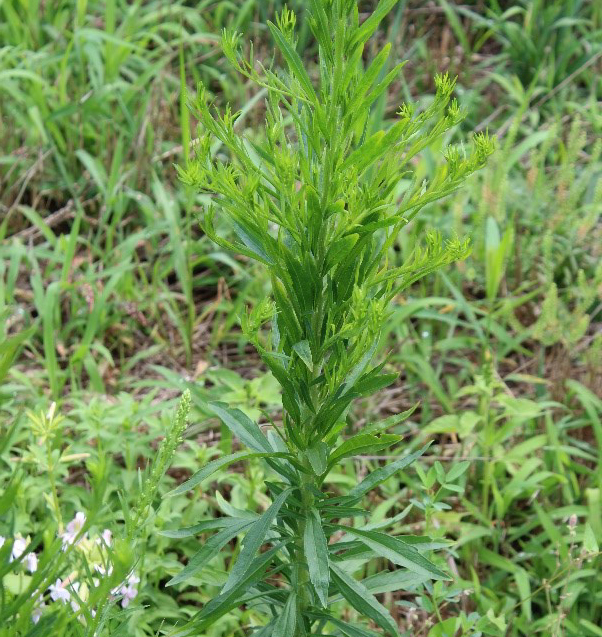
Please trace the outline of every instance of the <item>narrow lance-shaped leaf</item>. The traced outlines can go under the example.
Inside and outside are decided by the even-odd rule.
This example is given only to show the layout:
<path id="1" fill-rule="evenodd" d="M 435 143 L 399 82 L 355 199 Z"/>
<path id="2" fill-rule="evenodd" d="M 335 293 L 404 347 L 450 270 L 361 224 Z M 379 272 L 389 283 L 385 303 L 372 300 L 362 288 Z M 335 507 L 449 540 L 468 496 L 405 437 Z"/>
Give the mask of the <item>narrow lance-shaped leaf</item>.
<path id="1" fill-rule="evenodd" d="M 342 530 L 357 537 L 378 555 L 417 574 L 428 576 L 432 579 L 440 579 L 447 580 L 452 579 L 420 553 L 415 547 L 387 534 L 375 531 L 369 531 L 336 525 Z"/>
<path id="2" fill-rule="evenodd" d="M 329 558 L 327 538 L 324 533 L 319 513 L 316 509 L 311 509 L 307 517 L 304 538 L 304 546 L 311 582 L 323 607 L 327 607 L 328 600 L 329 576 Z"/>
<path id="3" fill-rule="evenodd" d="M 272 453 L 274 451 L 265 436 L 257 425 L 248 418 L 241 410 L 229 408 L 225 403 L 217 402 L 210 402 L 208 405 L 209 409 L 215 413 L 241 442 L 251 449 L 260 452 Z"/>
<path id="4" fill-rule="evenodd" d="M 242 520 L 212 536 L 190 560 L 186 566 L 166 584 L 172 586 L 186 580 L 200 572 L 212 558 L 216 556 L 222 548 L 246 528 L 252 525 L 254 521 Z"/>
<path id="5" fill-rule="evenodd" d="M 399 637 L 399 632 L 396 624 L 389 612 L 363 585 L 334 564 L 331 564 L 331 570 L 333 582 L 346 600 L 359 612 L 371 619 L 388 633 Z"/>
<path id="6" fill-rule="evenodd" d="M 291 592 L 284 608 L 277 620 L 271 633 L 272 637 L 293 637 L 296 625 L 296 596 L 295 592 Z"/>
<path id="7" fill-rule="evenodd" d="M 289 454 L 278 452 L 265 453 L 241 451 L 211 461 L 189 479 L 165 495 L 165 497 L 171 497 L 179 495 L 192 489 L 223 467 L 229 466 L 239 461 L 254 458 L 284 458 Z"/>
<path id="8" fill-rule="evenodd" d="M 429 443 L 417 451 L 376 470 L 371 473 L 350 491 L 349 497 L 360 497 L 368 492 L 383 482 L 387 479 L 411 464 L 418 458 L 426 452 L 431 443 Z"/>
<path id="9" fill-rule="evenodd" d="M 253 560 L 254 556 L 264 542 L 267 534 L 279 511 L 286 499 L 292 493 L 292 487 L 285 490 L 277 497 L 269 508 L 264 513 L 253 525 L 245 537 L 243 543 L 243 547 L 236 562 L 231 570 L 227 581 L 222 590 L 223 594 L 234 588 L 243 577 Z"/>

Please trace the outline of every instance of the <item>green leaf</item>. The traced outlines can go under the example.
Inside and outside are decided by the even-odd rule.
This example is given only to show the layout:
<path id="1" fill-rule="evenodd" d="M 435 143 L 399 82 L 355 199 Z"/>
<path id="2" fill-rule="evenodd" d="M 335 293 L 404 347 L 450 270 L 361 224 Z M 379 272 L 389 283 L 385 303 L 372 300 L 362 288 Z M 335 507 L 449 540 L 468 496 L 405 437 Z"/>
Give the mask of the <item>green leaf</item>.
<path id="1" fill-rule="evenodd" d="M 179 529 L 158 531 L 158 535 L 165 537 L 176 539 L 191 537 L 195 535 L 209 531 L 231 527 L 243 521 L 249 524 L 254 520 L 240 517 L 236 518 L 228 517 L 220 517 L 203 521 L 195 525 Z"/>
<path id="2" fill-rule="evenodd" d="M 212 558 L 216 557 L 220 550 L 242 531 L 253 524 L 253 520 L 242 520 L 233 524 L 214 535 L 207 541 L 203 545 L 201 549 L 194 555 L 183 569 L 165 585 L 172 586 L 182 582 L 195 575 L 203 569 Z"/>
<path id="3" fill-rule="evenodd" d="M 420 553 L 415 547 L 399 539 L 380 532 L 357 529 L 339 525 L 335 525 L 339 528 L 356 537 L 377 554 L 382 557 L 417 574 L 427 576 L 433 579 L 450 580 L 451 578 Z"/>
<path id="4" fill-rule="evenodd" d="M 305 454 L 314 472 L 318 476 L 320 476 L 326 472 L 328 464 L 328 446 L 324 441 L 319 441 L 306 450 Z"/>
<path id="5" fill-rule="evenodd" d="M 235 463 L 239 461 L 254 458 L 284 458 L 289 455 L 286 453 L 276 452 L 264 453 L 242 451 L 213 460 L 206 465 L 189 479 L 168 493 L 163 497 L 173 497 L 189 491 L 220 469 Z"/>
<path id="6" fill-rule="evenodd" d="M 306 339 L 293 345 L 292 348 L 298 355 L 305 364 L 309 370 L 313 372 L 313 364 L 311 351 L 309 343 Z"/>
<path id="7" fill-rule="evenodd" d="M 225 403 L 219 402 L 211 402 L 207 404 L 211 411 L 218 416 L 231 431 L 235 435 L 248 447 L 258 452 L 265 452 L 269 454 L 274 452 L 266 437 L 261 431 L 257 424 L 253 423 L 241 410 L 229 408 Z"/>
<path id="8" fill-rule="evenodd" d="M 470 466 L 470 461 L 464 461 L 454 464 L 447 474 L 446 479 L 447 482 L 452 482 L 460 477 L 467 471 Z"/>
<path id="9" fill-rule="evenodd" d="M 350 576 L 344 571 L 331 563 L 331 570 L 333 582 L 346 600 L 359 612 L 363 615 L 371 619 L 379 626 L 392 635 L 399 636 L 399 632 L 395 623 L 388 610 L 359 582 Z"/>
<path id="10" fill-rule="evenodd" d="M 431 443 L 429 443 L 417 451 L 412 453 L 372 472 L 349 492 L 349 497 L 361 497 L 393 475 L 408 466 L 425 453 Z"/>
<path id="11" fill-rule="evenodd" d="M 292 590 L 285 606 L 275 624 L 272 633 L 272 637 L 291 637 L 294 635 L 296 624 L 296 593 Z"/>
<path id="12" fill-rule="evenodd" d="M 329 562 L 328 543 L 322 525 L 320 516 L 317 509 L 313 508 L 309 511 L 306 523 L 304 537 L 304 548 L 309 569 L 310 579 L 315 589 L 322 606 L 326 608 L 328 604 L 329 574 Z"/>
<path id="13" fill-rule="evenodd" d="M 587 552 L 594 553 L 598 553 L 599 547 L 593 530 L 590 524 L 586 522 L 585 526 L 583 538 L 583 547 Z"/>
<path id="14" fill-rule="evenodd" d="M 361 396 L 365 396 L 373 394 L 390 385 L 400 376 L 396 373 L 390 373 L 388 374 L 383 374 L 376 376 L 370 376 L 357 382 L 353 389 L 355 391 Z"/>
<path id="15" fill-rule="evenodd" d="M 342 620 L 335 618 L 329 618 L 329 621 L 339 628 L 343 634 L 347 637 L 379 637 L 379 634 L 365 628 L 350 624 Z"/>
<path id="16" fill-rule="evenodd" d="M 376 434 L 391 428 L 400 424 L 409 418 L 416 410 L 420 404 L 420 402 L 418 402 L 406 411 L 394 415 L 375 423 L 371 423 L 362 428 L 362 433 L 367 434 L 369 433 Z"/>
<path id="17" fill-rule="evenodd" d="M 318 101 L 315 91 L 301 59 L 296 51 L 291 46 L 281 31 L 270 20 L 267 23 L 271 33 L 275 40 L 278 47 L 282 53 L 288 64 L 292 75 L 298 80 L 304 91 L 306 98 L 317 107 Z"/>
<path id="18" fill-rule="evenodd" d="M 279 511 L 286 499 L 291 493 L 293 489 L 289 488 L 281 493 L 253 525 L 245 537 L 243 543 L 243 547 L 234 566 L 232 567 L 228 578 L 222 590 L 223 594 L 234 588 L 244 577 L 253 560 L 254 556 L 264 542 L 267 534 Z"/>
<path id="19" fill-rule="evenodd" d="M 269 566 L 276 553 L 281 549 L 284 543 L 282 542 L 253 560 L 244 576 L 240 580 L 237 585 L 225 592 L 224 591 L 207 603 L 194 619 L 184 629 L 175 633 L 172 637 L 182 637 L 190 635 L 198 635 L 208 627 L 215 623 L 218 619 L 238 606 L 250 587 L 263 577 L 265 571 Z"/>
<path id="20" fill-rule="evenodd" d="M 359 433 L 344 442 L 332 452 L 329 462 L 329 467 L 333 466 L 345 457 L 354 456 L 365 453 L 371 453 L 388 448 L 401 440 L 401 436 L 393 434 L 383 434 L 379 436 L 371 434 L 367 434 Z"/>
<path id="21" fill-rule="evenodd" d="M 381 21 L 382 21 L 395 5 L 398 0 L 380 0 L 376 8 L 358 29 L 351 42 L 350 48 L 354 48 L 357 44 L 364 43 L 373 35 Z"/>

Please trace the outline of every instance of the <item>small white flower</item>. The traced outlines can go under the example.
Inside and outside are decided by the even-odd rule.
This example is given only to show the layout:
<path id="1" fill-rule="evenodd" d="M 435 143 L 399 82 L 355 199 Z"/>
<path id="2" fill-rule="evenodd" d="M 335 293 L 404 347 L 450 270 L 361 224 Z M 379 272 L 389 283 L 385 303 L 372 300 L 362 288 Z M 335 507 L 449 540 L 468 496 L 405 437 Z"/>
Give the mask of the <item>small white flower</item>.
<path id="1" fill-rule="evenodd" d="M 101 564 L 95 564 L 94 567 L 97 572 L 102 575 L 112 576 L 113 569 L 112 565 L 109 565 L 107 569 Z"/>
<path id="2" fill-rule="evenodd" d="M 135 599 L 138 593 L 137 585 L 141 579 L 134 574 L 131 574 L 124 583 L 111 591 L 112 595 L 118 596 L 122 595 L 121 604 L 124 609 L 129 605 L 132 600 Z"/>
<path id="3" fill-rule="evenodd" d="M 101 537 L 97 538 L 97 543 L 101 544 L 102 545 L 108 546 L 111 544 L 112 540 L 112 534 L 110 530 L 106 529 L 101 533 Z"/>
<path id="4" fill-rule="evenodd" d="M 70 599 L 71 596 L 69 591 L 67 589 L 63 584 L 60 579 L 57 579 L 55 584 L 51 585 L 49 588 L 51 597 L 53 601 L 61 600 L 63 603 L 67 603 Z"/>
<path id="5" fill-rule="evenodd" d="M 80 606 L 78 600 L 74 598 L 75 599 L 71 599 L 71 606 L 74 612 L 77 612 L 80 608 Z M 79 590 L 79 582 L 75 582 L 74 584 L 73 582 L 72 588 L 76 594 Z"/>
<path id="6" fill-rule="evenodd" d="M 74 543 L 78 535 L 86 522 L 86 518 L 84 512 L 77 512 L 74 519 L 67 524 L 66 531 L 62 534 L 63 544 L 63 548 Z"/>
<path id="7" fill-rule="evenodd" d="M 24 551 L 26 550 L 27 544 L 26 540 L 20 537 L 16 537 L 13 544 L 12 551 L 12 555 L 11 560 L 20 558 Z"/>
<path id="8" fill-rule="evenodd" d="M 37 570 L 38 564 L 38 560 L 37 555 L 33 552 L 29 552 L 24 559 L 27 570 L 31 573 L 33 573 Z"/>
<path id="9" fill-rule="evenodd" d="M 4 536 L 0 536 L 0 547 L 1 549 L 5 542 L 5 538 Z"/>
<path id="10" fill-rule="evenodd" d="M 43 609 L 47 606 L 46 605 L 43 600 L 43 596 L 40 595 L 37 603 L 32 612 L 32 620 L 34 624 L 38 623 L 43 613 Z"/>
<path id="11" fill-rule="evenodd" d="M 127 608 L 131 600 L 135 599 L 138 593 L 137 588 L 132 586 L 128 586 L 123 589 L 123 596 L 121 602 L 122 608 Z"/>

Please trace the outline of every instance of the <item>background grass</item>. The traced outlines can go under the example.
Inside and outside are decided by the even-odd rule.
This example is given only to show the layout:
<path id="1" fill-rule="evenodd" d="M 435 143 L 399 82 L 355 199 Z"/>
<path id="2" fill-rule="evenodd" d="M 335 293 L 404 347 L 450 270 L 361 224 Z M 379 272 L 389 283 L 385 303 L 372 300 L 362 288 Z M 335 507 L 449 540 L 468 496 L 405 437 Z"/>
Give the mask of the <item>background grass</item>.
<path id="1" fill-rule="evenodd" d="M 476 634 L 477 616 L 487 618 L 486 635 L 602 635 L 602 575 L 597 545 L 602 541 L 602 158 L 602 6 L 594 0 L 438 1 L 427 4 L 401 0 L 378 37 L 392 40 L 397 58 L 410 60 L 399 83 L 374 106 L 372 126 L 385 126 L 404 99 L 431 99 L 433 73 L 447 70 L 459 76 L 457 95 L 467 114 L 465 128 L 496 132 L 500 147 L 489 167 L 453 198 L 429 209 L 394 248 L 401 260 L 425 226 L 473 237 L 472 257 L 417 286 L 396 303 L 382 353 L 391 352 L 390 366 L 402 372 L 399 383 L 351 415 L 348 429 L 421 403 L 409 422 L 399 427 L 411 450 L 434 438 L 433 452 L 418 468 L 386 483 L 373 506 L 379 515 L 398 515 L 398 532 L 444 535 L 453 541 L 446 558 L 456 580 L 448 589 L 421 587 L 396 597 L 381 591 L 407 635 Z M 195 124 L 185 108 L 184 92 L 202 78 L 218 101 L 243 109 L 242 128 L 259 135 L 263 98 L 230 72 L 216 45 L 222 26 L 236 27 L 255 41 L 257 58 L 271 60 L 272 48 L 263 22 L 283 5 L 276 0 L 161 2 L 3 0 L 0 4 L 0 271 L 0 536 L 30 535 L 48 552 L 59 521 L 47 498 L 50 475 L 56 475 L 60 514 L 66 522 L 79 510 L 91 511 L 91 531 L 108 527 L 119 538 L 125 510 L 135 505 L 139 468 L 147 466 L 168 426 L 173 398 L 188 386 L 193 393 L 193 420 L 160 491 L 166 491 L 234 443 L 205 412 L 205 400 L 219 398 L 260 419 L 265 411 L 278 420 L 277 385 L 239 335 L 239 313 L 270 290 L 265 275 L 213 246 L 199 229 L 194 215 L 204 201 L 177 182 L 173 163 L 184 159 L 195 136 Z M 165 583 L 198 548 L 199 537 L 168 538 L 156 531 L 192 525 L 230 507 L 263 509 L 263 473 L 252 463 L 202 485 L 193 498 L 159 499 L 143 539 L 139 594 L 124 620 L 127 635 L 152 635 L 186 617 L 214 594 L 228 565 L 220 557 L 188 584 L 166 588 Z M 61 461 L 47 465 L 33 416 L 47 412 L 53 400 L 64 419 L 50 445 Z M 232 612 L 210 637 L 243 635 L 242 627 L 260 623 L 261 608 Z M 382 461 L 368 456 L 332 475 L 332 483 L 353 482 Z M 83 623 L 67 612 L 59 618 L 53 610 L 67 635 L 85 634 Z M 303 26 L 299 45 L 310 71 L 315 73 L 313 46 Z M 9 600 L 19 585 L 3 580 L 1 617 L 9 617 Z M 438 148 L 431 148 L 422 157 L 420 171 L 429 178 Z M 0 635 L 28 634 L 25 628 L 0 627 Z M 290 2 L 303 24 L 303 2 Z M 359 8 L 367 14 L 375 3 L 366 1 Z"/>

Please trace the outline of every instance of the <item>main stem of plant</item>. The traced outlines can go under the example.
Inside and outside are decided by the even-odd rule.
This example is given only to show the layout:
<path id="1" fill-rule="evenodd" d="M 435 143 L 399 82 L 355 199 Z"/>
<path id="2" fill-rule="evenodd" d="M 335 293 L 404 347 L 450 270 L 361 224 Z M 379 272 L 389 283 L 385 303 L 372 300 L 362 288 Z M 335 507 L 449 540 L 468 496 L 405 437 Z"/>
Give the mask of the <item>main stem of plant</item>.
<path id="1" fill-rule="evenodd" d="M 295 578 L 297 585 L 297 612 L 296 625 L 294 637 L 306 637 L 305 622 L 304 618 L 310 605 L 309 590 L 309 574 L 304 544 L 304 538 L 307 518 L 310 514 L 310 510 L 314 500 L 312 475 L 308 474 L 304 474 L 301 489 L 302 504 L 297 534 L 295 541 Z"/>

